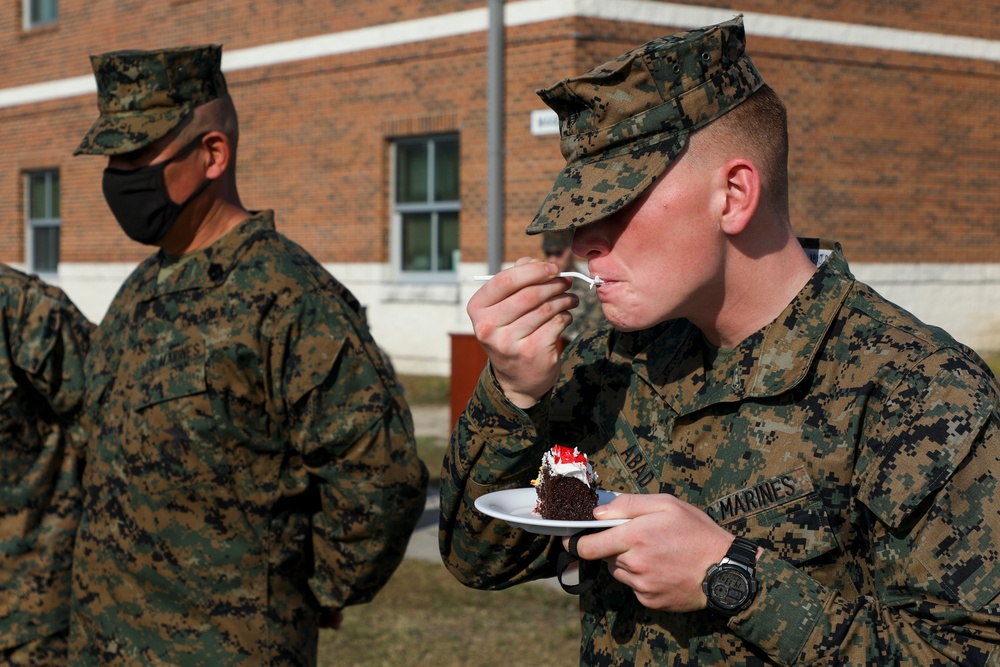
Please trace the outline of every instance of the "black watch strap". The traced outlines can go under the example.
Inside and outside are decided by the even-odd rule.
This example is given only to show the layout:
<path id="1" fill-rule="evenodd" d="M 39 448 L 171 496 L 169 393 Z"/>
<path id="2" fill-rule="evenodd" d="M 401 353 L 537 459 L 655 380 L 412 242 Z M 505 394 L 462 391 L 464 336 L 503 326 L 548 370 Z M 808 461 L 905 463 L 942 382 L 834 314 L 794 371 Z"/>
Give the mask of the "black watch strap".
<path id="1" fill-rule="evenodd" d="M 736 537 L 726 555 L 726 558 L 751 568 L 756 567 L 757 553 L 758 548 L 756 544 L 742 537 Z"/>

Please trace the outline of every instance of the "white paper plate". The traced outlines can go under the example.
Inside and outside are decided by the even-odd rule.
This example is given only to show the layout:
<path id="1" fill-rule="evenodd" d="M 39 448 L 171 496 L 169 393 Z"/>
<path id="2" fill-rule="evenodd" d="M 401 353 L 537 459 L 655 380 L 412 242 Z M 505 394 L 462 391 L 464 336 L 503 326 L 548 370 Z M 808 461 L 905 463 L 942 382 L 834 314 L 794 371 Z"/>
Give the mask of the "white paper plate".
<path id="1" fill-rule="evenodd" d="M 513 526 L 532 533 L 557 536 L 569 536 L 586 529 L 607 528 L 625 523 L 628 519 L 575 521 L 546 520 L 533 513 L 537 500 L 536 492 L 534 487 L 506 490 L 489 493 L 476 499 L 475 504 L 476 509 L 489 516 L 503 520 Z M 607 504 L 617 496 L 616 492 L 598 490 L 598 505 Z"/>

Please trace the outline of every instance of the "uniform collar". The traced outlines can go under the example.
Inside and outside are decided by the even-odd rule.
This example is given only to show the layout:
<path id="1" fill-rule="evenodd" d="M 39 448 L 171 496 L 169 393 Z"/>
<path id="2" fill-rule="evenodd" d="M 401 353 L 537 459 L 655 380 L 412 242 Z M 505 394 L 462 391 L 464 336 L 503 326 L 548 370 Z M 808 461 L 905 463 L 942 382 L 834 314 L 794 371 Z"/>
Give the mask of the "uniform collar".
<path id="1" fill-rule="evenodd" d="M 703 358 L 703 338 L 700 330 L 686 320 L 675 320 L 646 331 L 622 336 L 615 344 L 615 356 L 627 356 L 641 381 L 645 382 L 680 414 L 687 414 L 714 404 L 778 395 L 797 385 L 806 375 L 855 280 L 850 271 L 839 244 L 831 241 L 811 239 L 799 239 L 811 257 L 826 258 L 804 287 L 775 320 L 740 343 L 726 362 L 707 372 Z M 628 352 L 636 349 L 634 357 Z"/>
<path id="2" fill-rule="evenodd" d="M 224 282 L 232 268 L 251 245 L 263 234 L 273 232 L 275 228 L 272 209 L 257 212 L 209 246 L 178 259 L 170 258 L 162 249 L 148 260 L 143 270 L 141 291 L 149 298 L 195 289 L 209 288 Z M 169 280 L 159 281 L 160 270 L 173 270 Z"/>

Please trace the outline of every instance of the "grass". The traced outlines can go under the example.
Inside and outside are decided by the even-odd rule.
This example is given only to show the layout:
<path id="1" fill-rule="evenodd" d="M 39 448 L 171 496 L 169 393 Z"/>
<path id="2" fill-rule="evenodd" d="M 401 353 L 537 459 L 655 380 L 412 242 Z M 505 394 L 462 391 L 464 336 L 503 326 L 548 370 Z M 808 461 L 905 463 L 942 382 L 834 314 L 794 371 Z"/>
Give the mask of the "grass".
<path id="1" fill-rule="evenodd" d="M 989 355 L 985 355 L 984 359 L 993 371 L 996 376 L 1000 377 L 1000 353 Z"/>
<path id="2" fill-rule="evenodd" d="M 413 405 L 449 405 L 450 378 L 442 376 L 405 375 L 401 374 L 396 376 L 404 388 L 407 401 Z"/>
<path id="3" fill-rule="evenodd" d="M 320 631 L 318 665 L 345 667 L 463 667 L 499 667 L 520 664 L 573 665 L 578 663 L 580 632 L 577 598 L 540 584 L 526 584 L 502 591 L 478 591 L 466 588 L 454 579 L 441 564 L 407 559 L 372 603 L 346 609 L 342 629 Z"/>
<path id="4" fill-rule="evenodd" d="M 435 487 L 438 483 L 438 477 L 442 468 L 443 459 L 449 443 L 448 439 L 434 436 L 418 436 L 416 440 L 418 455 L 424 462 L 430 475 L 430 484 Z"/>

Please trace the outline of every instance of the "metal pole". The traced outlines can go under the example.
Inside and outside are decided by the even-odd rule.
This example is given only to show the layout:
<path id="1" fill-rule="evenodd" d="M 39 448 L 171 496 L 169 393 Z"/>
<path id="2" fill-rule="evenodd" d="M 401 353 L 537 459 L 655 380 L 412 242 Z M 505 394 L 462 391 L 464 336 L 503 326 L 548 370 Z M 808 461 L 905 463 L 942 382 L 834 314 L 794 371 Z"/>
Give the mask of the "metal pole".
<path id="1" fill-rule="evenodd" d="M 505 193 L 504 172 L 504 79 L 505 75 L 504 56 L 504 45 L 505 33 L 503 0 L 489 0 L 488 67 L 487 102 L 488 163 L 487 222 L 487 257 L 489 273 L 497 273 L 501 268 L 504 252 L 504 197 Z"/>

